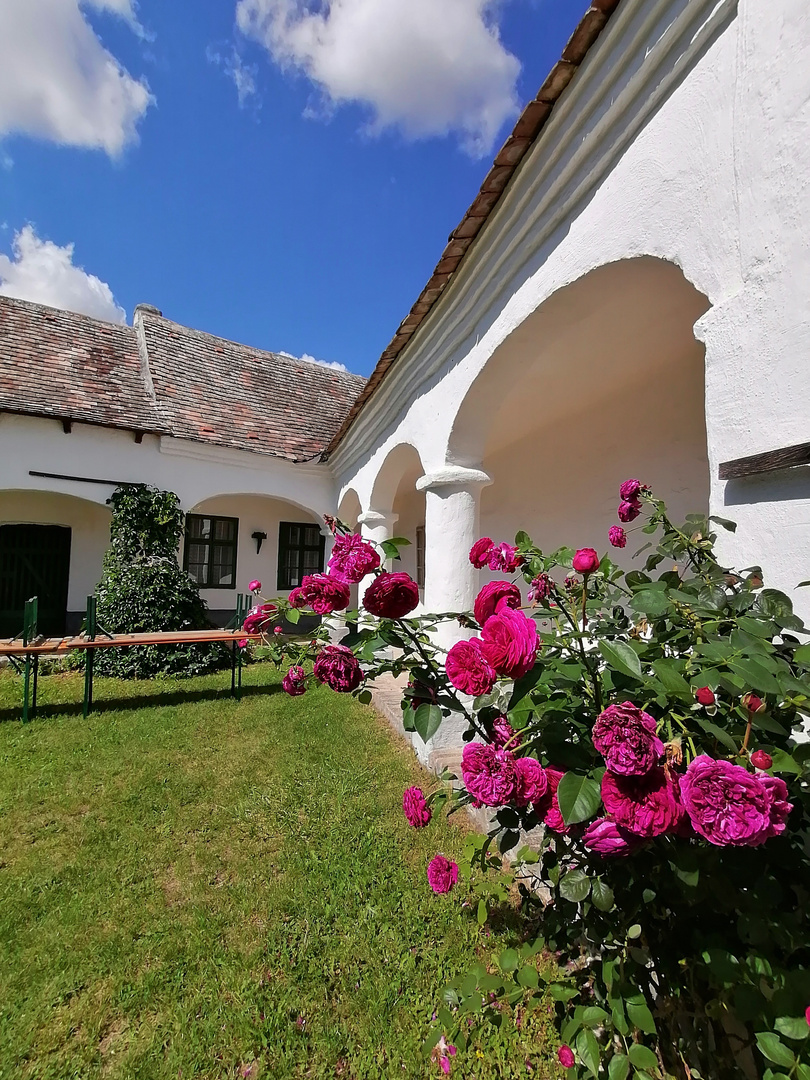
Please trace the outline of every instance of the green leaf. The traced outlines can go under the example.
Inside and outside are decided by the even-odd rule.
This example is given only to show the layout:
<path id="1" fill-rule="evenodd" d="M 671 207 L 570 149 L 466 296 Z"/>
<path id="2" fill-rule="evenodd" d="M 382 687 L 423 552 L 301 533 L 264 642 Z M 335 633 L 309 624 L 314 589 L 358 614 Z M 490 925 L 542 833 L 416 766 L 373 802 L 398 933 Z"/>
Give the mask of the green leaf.
<path id="1" fill-rule="evenodd" d="M 780 1017 L 775 1022 L 776 1029 L 783 1035 L 794 1040 L 806 1040 L 810 1034 L 810 1026 L 804 1016 L 800 1017 Z"/>
<path id="2" fill-rule="evenodd" d="M 572 902 L 580 902 L 586 899 L 591 889 L 591 882 L 587 875 L 582 870 L 576 869 L 567 873 L 560 882 L 559 888 L 562 896 Z"/>
<path id="3" fill-rule="evenodd" d="M 615 899 L 613 891 L 602 879 L 598 878 L 592 882 L 592 901 L 595 907 L 599 910 L 605 912 L 611 911 L 615 904 Z"/>
<path id="4" fill-rule="evenodd" d="M 583 1063 L 593 1076 L 597 1076 L 599 1068 L 600 1055 L 597 1041 L 593 1033 L 588 1028 L 583 1028 L 578 1034 L 576 1042 L 576 1049 Z"/>
<path id="5" fill-rule="evenodd" d="M 365 704 L 370 704 L 372 700 L 372 696 L 371 691 L 366 689 L 362 691 L 357 695 L 357 699 L 360 703 Z"/>
<path id="6" fill-rule="evenodd" d="M 294 608 L 290 608 L 286 613 L 285 618 L 288 622 L 294 625 L 298 623 L 300 619 L 300 613 L 298 609 Z"/>
<path id="7" fill-rule="evenodd" d="M 658 678 L 668 692 L 672 693 L 691 701 L 693 697 L 693 693 L 689 684 L 675 666 L 674 661 L 667 659 L 658 659 L 653 661 L 653 668 Z"/>
<path id="8" fill-rule="evenodd" d="M 651 1049 L 640 1043 L 634 1043 L 629 1047 L 628 1054 L 630 1061 L 635 1068 L 658 1070 L 658 1060 L 655 1054 Z"/>
<path id="9" fill-rule="evenodd" d="M 578 996 L 579 992 L 576 988 L 562 983 L 551 983 L 548 988 L 549 995 L 556 1001 L 569 1001 Z"/>
<path id="10" fill-rule="evenodd" d="M 658 618 L 664 615 L 670 608 L 670 603 L 666 593 L 660 590 L 645 589 L 635 593 L 630 602 L 630 607 L 652 618 Z"/>
<path id="11" fill-rule="evenodd" d="M 523 967 L 518 971 L 517 978 L 518 982 L 523 986 L 527 988 L 536 989 L 539 984 L 539 976 L 536 968 L 527 965 Z"/>
<path id="12" fill-rule="evenodd" d="M 626 675 L 641 681 L 642 677 L 640 661 L 638 655 L 628 644 L 619 641 L 609 642 L 602 639 L 599 643 L 600 651 L 605 659 L 612 667 Z"/>
<path id="13" fill-rule="evenodd" d="M 804 667 L 810 667 L 810 644 L 805 644 L 797 648 L 794 653 L 794 659 L 796 663 Z"/>
<path id="14" fill-rule="evenodd" d="M 517 951 L 513 949 L 508 949 L 501 953 L 498 959 L 499 965 L 502 971 L 511 972 L 517 970 L 519 960 Z"/>
<path id="15" fill-rule="evenodd" d="M 423 703 L 416 709 L 414 719 L 414 728 L 425 743 L 438 731 L 442 721 L 442 714 L 441 710 L 438 706 L 426 703 Z"/>
<path id="16" fill-rule="evenodd" d="M 614 1054 L 609 1064 L 608 1073 L 609 1080 L 626 1080 L 629 1073 L 630 1060 L 625 1054 Z"/>
<path id="17" fill-rule="evenodd" d="M 488 916 L 488 912 L 486 900 L 482 898 L 479 901 L 477 908 L 477 923 L 482 926 L 486 923 Z"/>
<path id="18" fill-rule="evenodd" d="M 764 1057 L 778 1065 L 791 1068 L 795 1062 L 795 1056 L 792 1050 L 785 1046 L 774 1032 L 758 1032 L 756 1036 L 757 1046 Z"/>
<path id="19" fill-rule="evenodd" d="M 407 546 L 411 546 L 411 541 L 404 537 L 393 537 L 386 541 L 387 542 L 399 546 L 397 547 Z"/>
<path id="20" fill-rule="evenodd" d="M 774 749 L 770 751 L 773 761 L 773 772 L 786 772 L 800 775 L 802 770 L 793 757 L 784 751 L 779 749 Z M 804 1025 L 807 1027 L 806 1020 Z"/>
<path id="21" fill-rule="evenodd" d="M 608 1018 L 607 1012 L 602 1008 L 598 1006 L 589 1006 L 584 1009 L 581 1016 L 581 1023 L 592 1028 L 598 1027 L 604 1024 Z"/>
<path id="22" fill-rule="evenodd" d="M 704 718 L 699 718 L 697 721 L 703 729 L 712 735 L 729 750 L 736 754 L 739 748 L 737 744 L 728 732 L 721 728 L 716 724 Z"/>
<path id="23" fill-rule="evenodd" d="M 628 1018 L 632 1024 L 646 1034 L 652 1035 L 656 1034 L 655 1022 L 647 1004 L 637 1000 L 627 1002 L 626 1007 Z"/>
<path id="24" fill-rule="evenodd" d="M 734 533 L 737 528 L 737 523 L 731 520 L 715 515 L 710 515 L 709 520 L 718 524 L 727 531 Z"/>
<path id="25" fill-rule="evenodd" d="M 574 824 L 583 822 L 592 817 L 600 805 L 601 799 L 600 785 L 592 778 L 568 771 L 561 780 L 557 791 L 557 795 L 560 811 L 566 824 Z"/>

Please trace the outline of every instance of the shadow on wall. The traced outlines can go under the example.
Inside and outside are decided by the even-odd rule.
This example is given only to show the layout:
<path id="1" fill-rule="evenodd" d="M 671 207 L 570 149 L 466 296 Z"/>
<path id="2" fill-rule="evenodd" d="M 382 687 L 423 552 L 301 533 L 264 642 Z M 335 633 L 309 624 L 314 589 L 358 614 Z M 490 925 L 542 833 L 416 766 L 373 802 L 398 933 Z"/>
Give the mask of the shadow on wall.
<path id="1" fill-rule="evenodd" d="M 724 502 L 726 506 L 792 501 L 810 500 L 810 465 L 755 476 L 727 481 L 724 492 Z"/>

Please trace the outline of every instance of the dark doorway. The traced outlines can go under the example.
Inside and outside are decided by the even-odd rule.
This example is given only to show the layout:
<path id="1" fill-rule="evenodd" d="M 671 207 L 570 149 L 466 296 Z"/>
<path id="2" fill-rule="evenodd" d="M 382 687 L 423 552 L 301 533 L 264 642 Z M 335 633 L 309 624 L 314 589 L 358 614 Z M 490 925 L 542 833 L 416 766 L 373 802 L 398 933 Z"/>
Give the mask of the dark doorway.
<path id="1" fill-rule="evenodd" d="M 33 596 L 38 596 L 38 631 L 47 636 L 59 636 L 65 634 L 71 543 L 71 529 L 63 526 L 28 524 L 0 525 L 0 637 L 10 637 L 22 631 L 24 603 Z"/>

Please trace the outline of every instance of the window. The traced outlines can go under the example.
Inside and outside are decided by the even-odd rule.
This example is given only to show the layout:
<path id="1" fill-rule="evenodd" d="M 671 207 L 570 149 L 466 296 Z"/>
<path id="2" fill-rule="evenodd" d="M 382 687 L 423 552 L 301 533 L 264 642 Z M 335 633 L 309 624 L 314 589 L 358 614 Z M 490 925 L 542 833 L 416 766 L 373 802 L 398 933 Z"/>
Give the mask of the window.
<path id="1" fill-rule="evenodd" d="M 238 519 L 187 514 L 184 551 L 184 568 L 199 586 L 205 588 L 236 588 L 236 565 L 238 530 Z"/>
<path id="2" fill-rule="evenodd" d="M 318 525 L 304 523 L 280 522 L 279 551 L 277 585 L 278 589 L 290 589 L 299 586 L 304 575 L 322 572 L 324 564 L 325 538 L 321 533 Z"/>
<path id="3" fill-rule="evenodd" d="M 416 530 L 416 576 L 417 584 L 420 589 L 424 589 L 425 585 L 426 534 L 425 526 L 418 526 Z"/>

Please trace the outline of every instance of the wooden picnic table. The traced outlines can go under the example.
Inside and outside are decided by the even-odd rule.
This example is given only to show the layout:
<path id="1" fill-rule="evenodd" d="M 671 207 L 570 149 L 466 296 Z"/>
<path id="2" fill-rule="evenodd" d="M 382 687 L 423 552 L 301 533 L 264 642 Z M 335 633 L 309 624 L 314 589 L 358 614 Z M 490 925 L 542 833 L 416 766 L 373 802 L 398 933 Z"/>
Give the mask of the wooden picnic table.
<path id="1" fill-rule="evenodd" d="M 148 633 L 118 634 L 102 637 L 90 638 L 83 634 L 68 637 L 52 638 L 38 637 L 26 645 L 21 639 L 0 639 L 0 656 L 16 656 L 54 654 L 64 654 L 75 649 L 84 650 L 117 647 L 202 644 L 213 643 L 233 643 L 245 640 L 261 640 L 262 635 L 258 633 L 249 633 L 242 630 L 227 630 L 214 629 L 191 631 L 172 631 Z"/>

